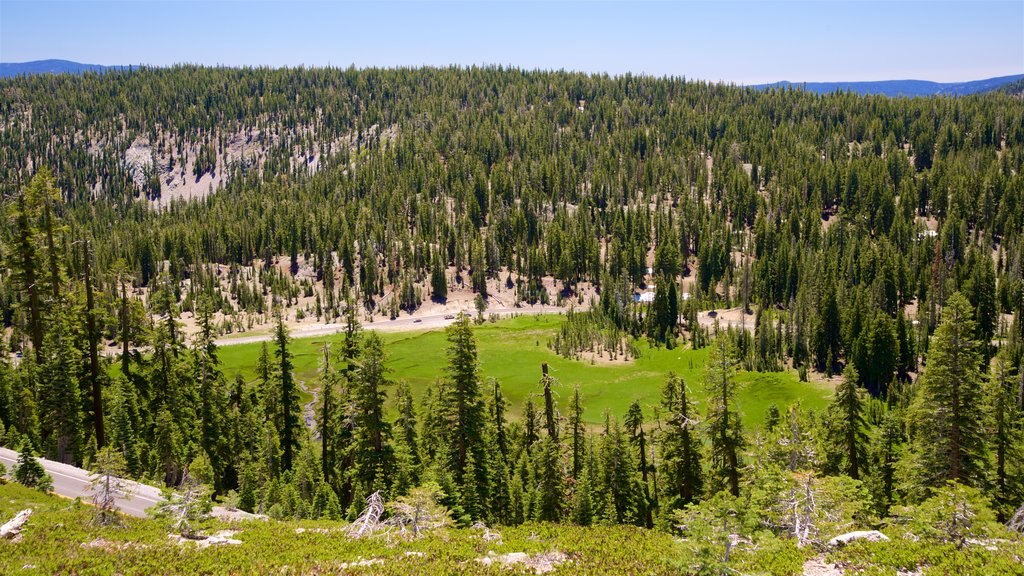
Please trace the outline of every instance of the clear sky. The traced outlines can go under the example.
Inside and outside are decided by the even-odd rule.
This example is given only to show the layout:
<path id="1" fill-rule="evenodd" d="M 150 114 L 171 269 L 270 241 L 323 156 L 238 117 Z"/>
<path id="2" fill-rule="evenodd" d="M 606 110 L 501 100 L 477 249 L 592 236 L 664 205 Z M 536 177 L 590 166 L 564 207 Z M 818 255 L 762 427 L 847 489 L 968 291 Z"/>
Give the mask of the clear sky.
<path id="1" fill-rule="evenodd" d="M 723 2 L 328 2 L 73 1 L 61 2 L 0 0 L 0 61 L 11 62 L 56 58 L 88 63 L 169 65 L 175 63 L 288 66 L 392 66 L 501 64 L 532 68 L 681 76 L 746 84 L 781 80 L 810 81 L 921 79 L 948 82 L 1024 73 L 1024 0 L 952 2 L 783 1 Z"/>

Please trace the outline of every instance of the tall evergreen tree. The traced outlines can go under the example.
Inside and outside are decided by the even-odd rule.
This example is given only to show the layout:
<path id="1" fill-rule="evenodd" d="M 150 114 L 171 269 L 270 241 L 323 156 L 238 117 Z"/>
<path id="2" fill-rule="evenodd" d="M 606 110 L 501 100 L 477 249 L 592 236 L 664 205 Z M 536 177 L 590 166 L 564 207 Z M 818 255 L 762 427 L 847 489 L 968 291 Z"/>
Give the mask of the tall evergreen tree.
<path id="1" fill-rule="evenodd" d="M 984 484 L 987 453 L 985 425 L 985 409 L 980 347 L 977 341 L 971 305 L 958 291 L 948 298 L 929 348 L 927 364 L 920 378 L 910 410 L 910 427 L 911 447 L 909 464 L 915 493 L 921 497 L 950 480 L 977 487 Z"/>
<path id="2" fill-rule="evenodd" d="M 711 487 L 716 490 L 726 489 L 734 496 L 739 496 L 741 463 L 740 452 L 745 443 L 743 436 L 739 415 L 735 408 L 736 383 L 735 376 L 736 369 L 730 339 L 719 335 L 709 356 L 705 378 L 705 388 L 708 400 L 708 408 L 705 424 L 705 428 L 711 448 L 710 455 Z"/>
<path id="3" fill-rule="evenodd" d="M 667 414 L 666 426 L 661 438 L 661 476 L 664 489 L 664 508 L 668 511 L 680 509 L 697 501 L 702 494 L 704 483 L 701 462 L 699 440 L 696 436 L 696 412 L 687 395 L 687 386 L 683 379 L 670 372 L 662 392 L 662 405 Z"/>
<path id="4" fill-rule="evenodd" d="M 833 400 L 828 409 L 828 420 L 830 440 L 839 457 L 836 468 L 854 479 L 859 479 L 865 471 L 867 459 L 867 446 L 868 442 L 863 403 L 857 383 L 859 378 L 856 367 L 851 363 L 845 367 L 842 383 L 837 386 Z"/>
<path id="5" fill-rule="evenodd" d="M 1008 354 L 1002 350 L 994 360 L 987 390 L 988 402 L 991 412 L 992 450 L 994 461 L 994 502 L 997 512 L 1004 521 L 1008 518 L 1024 499 L 1024 419 L 1016 403 L 1016 387 L 1019 377 L 1013 373 L 1012 364 L 1005 358 Z"/>
<path id="6" fill-rule="evenodd" d="M 299 446 L 299 439 L 301 420 L 298 391 L 293 372 L 292 354 L 289 349 L 290 341 L 289 331 L 284 323 L 282 310 L 278 309 L 275 315 L 275 325 L 273 338 L 275 345 L 275 357 L 277 362 L 279 385 L 279 407 L 281 414 L 280 444 L 282 451 L 281 465 L 284 470 L 291 470 L 295 452 Z"/>
<path id="7" fill-rule="evenodd" d="M 464 510 L 472 519 L 483 516 L 476 505 L 487 500 L 486 470 L 480 465 L 486 462 L 484 408 L 480 393 L 476 343 L 468 316 L 462 312 L 448 330 L 448 362 L 445 400 L 450 428 L 450 443 L 448 453 L 448 466 L 457 485 L 461 490 Z M 468 461 L 475 463 L 471 475 L 467 466 Z"/>
<path id="8" fill-rule="evenodd" d="M 75 338 L 69 318 L 70 310 L 65 302 L 55 306 L 49 316 L 50 324 L 44 341 L 43 360 L 40 366 L 40 389 L 39 393 L 42 429 L 45 452 L 52 458 L 61 462 L 75 464 L 81 462 L 83 445 L 81 406 L 82 397 L 77 372 L 80 361 L 80 352 L 74 345 Z"/>
<path id="9" fill-rule="evenodd" d="M 387 396 L 385 388 L 391 384 L 387 377 L 386 356 L 380 336 L 375 332 L 370 332 L 365 339 L 359 368 L 353 379 L 352 406 L 355 435 L 352 451 L 353 471 L 357 482 L 367 496 L 375 490 L 386 490 L 390 487 L 395 464 L 393 448 L 391 444 L 391 427 L 384 417 L 384 407 Z"/>

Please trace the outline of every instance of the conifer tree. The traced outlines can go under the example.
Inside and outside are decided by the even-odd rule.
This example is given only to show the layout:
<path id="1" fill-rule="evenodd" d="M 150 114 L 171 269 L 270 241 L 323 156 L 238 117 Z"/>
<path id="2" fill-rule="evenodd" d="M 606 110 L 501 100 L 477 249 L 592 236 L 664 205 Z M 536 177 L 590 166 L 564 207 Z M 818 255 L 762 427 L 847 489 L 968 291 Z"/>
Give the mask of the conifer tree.
<path id="1" fill-rule="evenodd" d="M 856 367 L 851 363 L 845 367 L 842 383 L 837 386 L 833 400 L 828 409 L 830 439 L 841 463 L 835 467 L 854 479 L 859 479 L 866 469 L 867 458 L 866 451 L 868 442 L 863 403 L 857 383 L 859 378 Z"/>
<path id="2" fill-rule="evenodd" d="M 445 409 L 450 427 L 450 443 L 448 449 L 448 465 L 456 484 L 460 489 L 463 503 L 471 504 L 474 508 L 464 510 L 473 517 L 478 513 L 476 506 L 487 498 L 486 471 L 480 464 L 486 462 L 484 406 L 480 394 L 476 343 L 468 316 L 462 313 L 448 329 L 448 381 L 445 387 Z M 467 462 L 474 462 L 471 475 Z"/>
<path id="3" fill-rule="evenodd" d="M 708 361 L 705 379 L 705 388 L 708 400 L 708 410 L 705 422 L 705 428 L 711 448 L 710 473 L 711 486 L 714 491 L 726 489 L 734 496 L 739 496 L 741 463 L 740 452 L 745 443 L 742 433 L 740 418 L 735 408 L 736 383 L 735 376 L 735 362 L 732 357 L 732 348 L 730 339 L 719 336 L 713 346 Z"/>
<path id="4" fill-rule="evenodd" d="M 1008 354 L 1003 350 L 995 357 L 986 393 L 991 412 L 992 450 L 994 461 L 994 503 L 997 512 L 1004 522 L 1024 498 L 1024 419 L 1016 403 L 1015 387 L 1020 378 L 1013 372 L 1012 366 L 1006 358 Z"/>
<path id="5" fill-rule="evenodd" d="M 394 424 L 395 432 L 395 452 L 397 464 L 397 472 L 395 476 L 395 493 L 402 493 L 419 484 L 421 463 L 417 427 L 417 420 L 410 387 L 406 382 L 400 382 L 397 387 L 395 398 L 398 414 Z"/>
<path id="6" fill-rule="evenodd" d="M 392 482 L 391 472 L 395 465 L 393 448 L 391 444 L 391 427 L 384 417 L 384 405 L 387 398 L 385 388 L 392 383 L 387 379 L 386 356 L 381 338 L 373 331 L 365 338 L 359 367 L 352 380 L 352 415 L 354 427 L 354 440 L 352 450 L 353 472 L 357 482 L 368 495 L 377 490 L 387 490 Z M 390 473 L 383 478 L 377 474 L 382 470 Z"/>
<path id="7" fill-rule="evenodd" d="M 662 405 L 667 413 L 667 423 L 661 439 L 661 474 L 665 495 L 665 509 L 670 511 L 682 508 L 697 501 L 702 494 L 704 482 L 701 464 L 699 439 L 695 436 L 696 424 L 696 413 L 692 404 L 688 399 L 686 383 L 683 379 L 670 372 L 662 392 Z"/>
<path id="8" fill-rule="evenodd" d="M 581 479 L 581 474 L 583 470 L 586 448 L 585 431 L 582 417 L 583 409 L 578 386 L 575 386 L 572 404 L 572 411 L 569 423 L 572 440 L 572 477 L 577 480 Z"/>
<path id="9" fill-rule="evenodd" d="M 330 345 L 325 342 L 322 348 L 322 354 L 320 364 L 320 408 L 317 421 L 317 426 L 321 439 L 321 456 L 322 472 L 326 482 L 331 484 L 336 467 L 333 438 L 335 422 L 336 382 L 337 376 L 330 362 Z"/>
<path id="10" fill-rule="evenodd" d="M 814 328 L 812 348 L 814 353 L 816 369 L 831 377 L 838 364 L 842 348 L 841 329 L 841 317 L 835 293 L 832 289 L 827 288 L 821 308 L 820 317 Z"/>
<path id="11" fill-rule="evenodd" d="M 81 410 L 82 396 L 76 371 L 81 359 L 79 351 L 73 344 L 75 339 L 73 334 L 66 303 L 60 303 L 54 307 L 49 317 L 50 325 L 45 338 L 39 377 L 41 421 L 45 451 L 51 458 L 64 463 L 80 463 L 83 447 Z"/>
<path id="12" fill-rule="evenodd" d="M 634 401 L 630 406 L 627 412 L 624 423 L 628 431 L 630 443 L 636 448 L 637 458 L 637 464 L 641 477 L 641 493 L 637 503 L 638 509 L 638 515 L 645 527 L 653 527 L 653 513 L 651 509 L 652 502 L 648 475 L 650 471 L 647 456 L 646 434 L 643 428 L 644 424 L 642 410 L 638 401 Z"/>
<path id="13" fill-rule="evenodd" d="M 279 407 L 281 415 L 280 444 L 282 452 L 281 466 L 285 470 L 291 470 L 295 452 L 299 446 L 299 439 L 301 419 L 298 393 L 293 373 L 292 355 L 289 349 L 290 339 L 287 327 L 285 326 L 282 311 L 278 309 L 275 316 L 274 340 L 279 382 Z"/>
<path id="14" fill-rule="evenodd" d="M 220 369 L 214 332 L 211 303 L 204 297 L 199 304 L 197 319 L 199 330 L 195 337 L 193 348 L 194 377 L 198 385 L 198 398 L 200 403 L 201 437 L 201 448 L 209 455 L 215 471 L 213 486 L 216 490 L 221 490 L 221 478 L 230 455 L 225 450 L 225 432 L 224 423 L 227 410 L 227 401 L 224 378 Z"/>
<path id="15" fill-rule="evenodd" d="M 52 488 L 52 478 L 46 474 L 45 470 L 42 465 L 38 460 L 34 449 L 30 441 L 26 438 L 22 440 L 19 450 L 18 463 L 13 472 L 13 477 L 18 483 L 31 488 L 35 488 L 43 492 L 49 492 Z"/>
<path id="16" fill-rule="evenodd" d="M 981 354 L 970 304 L 959 291 L 948 298 L 929 348 L 927 364 L 920 378 L 910 409 L 910 428 L 911 446 L 908 463 L 913 492 L 920 497 L 952 480 L 971 486 L 982 486 L 985 481 L 987 450 Z"/>

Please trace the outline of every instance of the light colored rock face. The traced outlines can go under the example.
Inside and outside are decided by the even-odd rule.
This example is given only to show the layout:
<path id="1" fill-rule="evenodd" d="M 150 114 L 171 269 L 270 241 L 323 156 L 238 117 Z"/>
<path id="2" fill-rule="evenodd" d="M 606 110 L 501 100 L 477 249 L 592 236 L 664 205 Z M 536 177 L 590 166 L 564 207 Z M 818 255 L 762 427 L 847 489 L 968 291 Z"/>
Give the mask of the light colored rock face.
<path id="1" fill-rule="evenodd" d="M 346 134 L 325 142 L 317 140 L 317 129 L 313 126 L 301 126 L 294 128 L 242 128 L 230 133 L 194 134 L 182 136 L 158 126 L 156 139 L 153 143 L 148 136 L 136 136 L 123 153 L 124 166 L 139 192 L 144 192 L 150 175 L 158 177 L 160 189 L 159 198 L 152 198 L 153 207 L 165 206 L 174 200 L 201 199 L 225 186 L 235 166 L 243 166 L 248 169 L 261 170 L 271 153 L 283 147 L 288 151 L 288 169 L 314 174 L 326 164 L 326 160 L 345 151 L 355 151 L 361 146 L 379 145 L 397 139 L 398 126 L 381 127 L 374 125 L 362 131 Z M 88 138 L 84 133 L 81 137 L 88 154 L 99 157 L 112 148 L 117 149 L 125 145 L 124 141 L 107 141 L 98 137 Z M 195 160 L 208 142 L 214 146 L 216 156 L 214 169 L 195 175 Z M 92 192 L 98 197 L 103 191 L 98 182 Z"/>
<path id="2" fill-rule="evenodd" d="M 856 531 L 843 534 L 832 538 L 829 542 L 829 546 L 843 546 L 857 540 L 878 541 L 887 541 L 890 539 L 880 532 L 873 530 L 867 531 Z"/>
<path id="3" fill-rule="evenodd" d="M 125 168 L 131 176 L 135 186 L 141 190 L 145 186 L 147 174 L 153 169 L 153 152 L 148 139 L 141 137 L 137 137 L 125 152 L 124 159 Z"/>

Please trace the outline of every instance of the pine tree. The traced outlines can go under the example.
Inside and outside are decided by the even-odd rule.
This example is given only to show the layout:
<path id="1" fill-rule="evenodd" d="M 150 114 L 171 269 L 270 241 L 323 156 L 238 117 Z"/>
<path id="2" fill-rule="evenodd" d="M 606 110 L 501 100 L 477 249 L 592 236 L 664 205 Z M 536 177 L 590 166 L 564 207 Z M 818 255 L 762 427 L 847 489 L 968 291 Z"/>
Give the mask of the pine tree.
<path id="1" fill-rule="evenodd" d="M 600 455 L 602 475 L 600 493 L 603 497 L 601 507 L 601 516 L 605 521 L 618 524 L 629 523 L 641 523 L 645 520 L 637 513 L 642 495 L 641 488 L 636 477 L 636 466 L 629 447 L 629 441 L 617 422 L 606 415 L 605 431 L 601 439 Z"/>
<path id="2" fill-rule="evenodd" d="M 117 499 L 131 496 L 131 486 L 123 478 L 127 473 L 126 464 L 123 456 L 119 451 L 109 448 L 100 449 L 93 465 L 93 471 L 96 475 L 90 484 L 93 502 L 96 510 L 94 520 L 99 526 L 105 526 L 120 520 L 117 511 Z"/>
<path id="3" fill-rule="evenodd" d="M 534 468 L 536 475 L 536 507 L 534 519 L 544 521 L 557 521 L 562 517 L 564 506 L 563 500 L 565 488 L 560 447 L 555 439 L 549 436 L 539 442 L 534 452 Z"/>
<path id="4" fill-rule="evenodd" d="M 334 439 L 336 419 L 335 409 L 336 401 L 336 389 L 337 373 L 332 367 L 330 361 L 330 345 L 326 342 L 322 349 L 322 356 L 320 364 L 320 409 L 317 422 L 317 428 L 321 437 L 321 459 L 323 475 L 327 483 L 333 483 L 336 466 L 335 444 Z"/>
<path id="5" fill-rule="evenodd" d="M 692 403 L 688 400 L 686 382 L 670 371 L 662 395 L 662 405 L 667 413 L 667 424 L 661 439 L 661 475 L 666 498 L 665 509 L 669 511 L 680 509 L 697 501 L 702 494 L 704 482 L 701 465 L 700 444 L 694 433 L 696 426 L 696 416 Z"/>
<path id="6" fill-rule="evenodd" d="M 958 291 L 948 298 L 938 326 L 930 344 L 926 366 L 920 378 L 910 410 L 910 427 L 911 447 L 909 464 L 913 483 L 912 488 L 919 497 L 951 480 L 971 486 L 980 486 L 984 483 L 987 454 L 981 357 L 970 303 Z"/>
<path id="7" fill-rule="evenodd" d="M 74 346 L 75 337 L 68 316 L 70 312 L 66 303 L 55 306 L 50 316 L 50 326 L 46 333 L 40 369 L 40 407 L 43 438 L 46 449 L 51 458 L 64 463 L 80 463 L 83 448 L 81 406 L 82 400 L 77 373 L 81 358 L 79 350 Z"/>
<path id="8" fill-rule="evenodd" d="M 365 339 L 359 368 L 352 381 L 352 415 L 355 435 L 352 450 L 353 473 L 367 494 L 377 490 L 388 490 L 393 479 L 390 475 L 378 478 L 378 470 L 392 471 L 395 465 L 393 448 L 391 444 L 391 425 L 384 419 L 385 389 L 391 382 L 387 379 L 386 358 L 382 341 L 376 332 L 370 332 Z"/>
<path id="9" fill-rule="evenodd" d="M 395 478 L 395 493 L 405 493 L 410 488 L 419 484 L 421 463 L 417 429 L 417 421 L 411 391 L 408 384 L 400 381 L 396 391 L 395 402 L 399 413 L 394 424 L 396 434 L 395 451 L 398 469 Z"/>
<path id="10" fill-rule="evenodd" d="M 1019 379 L 1013 372 L 1012 365 L 1006 358 L 1005 349 L 995 357 L 986 393 L 991 412 L 992 444 L 992 451 L 994 459 L 994 503 L 997 512 L 1004 521 L 1009 517 L 1024 498 L 1024 419 L 1016 403 L 1015 387 Z"/>
<path id="11" fill-rule="evenodd" d="M 578 386 L 575 386 L 572 404 L 572 413 L 570 419 L 569 426 L 571 430 L 572 442 L 572 477 L 578 481 L 583 470 L 585 452 L 586 454 L 584 423 L 582 417 L 583 409 Z"/>
<path id="12" fill-rule="evenodd" d="M 887 515 L 895 499 L 896 479 L 898 471 L 900 450 L 904 440 L 903 433 L 903 424 L 901 414 L 898 410 L 890 409 L 883 417 L 881 422 L 876 428 L 873 436 L 869 454 L 872 473 L 865 479 L 865 483 L 871 494 L 875 511 L 881 516 Z"/>
<path id="13" fill-rule="evenodd" d="M 838 466 L 846 475 L 858 480 L 865 471 L 867 459 L 866 451 L 868 442 L 863 403 L 857 383 L 859 378 L 856 367 L 851 363 L 844 369 L 843 380 L 836 388 L 834 398 L 828 409 L 830 438 L 842 464 Z"/>
<path id="14" fill-rule="evenodd" d="M 214 488 L 218 490 L 222 488 L 221 478 L 228 460 L 229 455 L 224 448 L 224 422 L 227 411 L 227 401 L 224 378 L 220 369 L 213 325 L 211 304 L 205 297 L 199 304 L 197 319 L 199 331 L 196 335 L 193 347 L 194 378 L 198 385 L 201 427 L 201 447 L 210 456 L 215 468 Z"/>
<path id="15" fill-rule="evenodd" d="M 593 466 L 588 464 L 582 468 L 580 479 L 576 486 L 574 494 L 572 516 L 572 522 L 581 526 L 589 526 L 593 522 L 595 513 L 592 497 L 593 491 L 593 479 L 594 475 Z M 592 453 L 588 459 L 588 462 L 593 462 Z"/>
<path id="16" fill-rule="evenodd" d="M 545 405 L 545 420 L 548 436 L 554 440 L 557 446 L 558 441 L 556 410 L 551 388 L 553 380 L 548 373 L 548 367 L 547 363 L 542 363 L 542 379 L 543 393 Z"/>
<path id="17" fill-rule="evenodd" d="M 644 424 L 642 410 L 638 401 L 634 401 L 630 406 L 627 412 L 624 423 L 628 431 L 630 442 L 637 451 L 637 461 L 642 483 L 640 497 L 637 502 L 638 510 L 638 515 L 645 527 L 653 527 L 653 512 L 651 508 L 652 503 L 650 492 L 650 485 L 648 476 L 650 469 L 647 459 L 647 453 L 646 434 L 643 428 Z"/>
<path id="18" fill-rule="evenodd" d="M 444 303 L 447 299 L 447 281 L 444 263 L 440 256 L 435 254 L 431 268 L 431 298 L 436 302 Z"/>
<path id="19" fill-rule="evenodd" d="M 23 485 L 31 488 L 35 488 L 42 492 L 49 492 L 52 488 L 52 478 L 46 474 L 45 470 L 36 457 L 36 453 L 31 443 L 28 439 L 23 439 L 19 451 L 18 463 L 13 473 L 14 480 Z"/>
<path id="20" fill-rule="evenodd" d="M 506 403 L 501 392 L 500 384 L 497 379 L 491 379 L 493 394 L 489 407 L 491 416 L 489 457 L 491 469 L 488 482 L 490 490 L 490 516 L 492 520 L 501 523 L 509 523 L 511 515 L 511 500 L 509 478 L 509 469 L 510 463 L 508 453 L 510 447 L 507 434 L 505 417 Z"/>
<path id="21" fill-rule="evenodd" d="M 838 364 L 842 348 L 841 330 L 842 330 L 840 313 L 834 290 L 827 289 L 821 308 L 820 318 L 816 325 L 812 338 L 813 342 L 812 347 L 814 352 L 816 368 L 830 377 Z"/>
<path id="22" fill-rule="evenodd" d="M 744 442 L 739 415 L 735 408 L 736 383 L 735 376 L 735 369 L 730 340 L 720 336 L 716 341 L 709 356 L 705 378 L 705 388 L 708 399 L 708 410 L 705 427 L 711 447 L 710 471 L 713 491 L 726 489 L 734 496 L 739 496 L 740 472 L 741 464 L 739 451 L 744 447 Z"/>
<path id="23" fill-rule="evenodd" d="M 448 453 L 448 466 L 462 494 L 462 500 L 476 505 L 487 500 L 486 471 L 478 464 L 486 462 L 484 408 L 480 393 L 476 344 L 468 315 L 461 314 L 448 330 L 448 381 L 446 387 L 445 410 L 448 415 L 450 430 L 450 443 Z M 469 477 L 467 463 L 470 459 L 474 462 L 473 477 Z M 472 515 L 478 512 L 475 508 L 466 512 Z"/>
<path id="24" fill-rule="evenodd" d="M 91 394 L 91 417 L 94 429 L 94 438 L 98 448 L 103 448 L 106 443 L 104 424 L 104 410 L 103 406 L 101 373 L 99 365 L 99 340 L 100 336 L 97 328 L 92 267 L 93 254 L 90 248 L 90 243 L 87 239 L 82 242 L 83 258 L 83 282 L 86 296 L 85 321 L 85 330 L 88 347 L 89 368 L 88 373 L 88 383 Z"/>
<path id="25" fill-rule="evenodd" d="M 294 454 L 299 445 L 299 438 L 301 419 L 298 393 L 293 373 L 292 355 L 289 349 L 290 339 L 287 327 L 285 326 L 281 310 L 279 308 L 276 313 L 274 336 L 275 349 L 280 387 L 279 392 L 280 401 L 279 406 L 281 414 L 280 444 L 282 451 L 282 468 L 287 471 L 292 468 Z"/>

